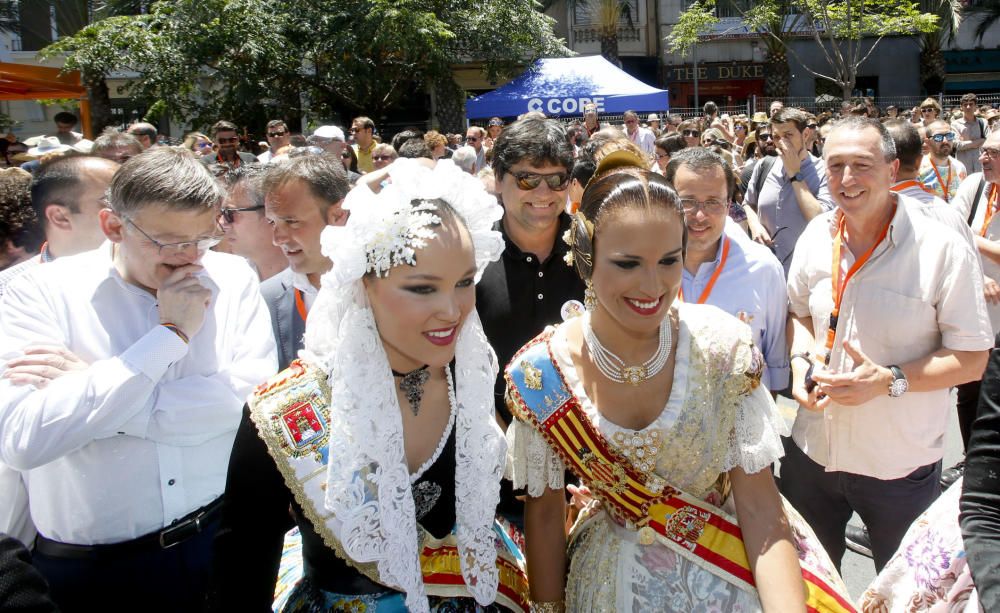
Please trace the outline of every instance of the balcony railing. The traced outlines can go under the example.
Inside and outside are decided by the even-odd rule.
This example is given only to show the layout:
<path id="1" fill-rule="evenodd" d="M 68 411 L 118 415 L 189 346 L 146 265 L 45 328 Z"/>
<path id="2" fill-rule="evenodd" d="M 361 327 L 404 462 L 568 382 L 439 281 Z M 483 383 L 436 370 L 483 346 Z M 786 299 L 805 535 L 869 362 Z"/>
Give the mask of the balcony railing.
<path id="1" fill-rule="evenodd" d="M 594 26 L 578 26 L 573 28 L 574 34 L 574 40 L 579 43 L 584 43 L 599 42 L 601 37 L 600 29 Z M 617 37 L 619 42 L 637 42 L 641 40 L 641 28 L 637 26 L 629 26 L 619 25 Z"/>

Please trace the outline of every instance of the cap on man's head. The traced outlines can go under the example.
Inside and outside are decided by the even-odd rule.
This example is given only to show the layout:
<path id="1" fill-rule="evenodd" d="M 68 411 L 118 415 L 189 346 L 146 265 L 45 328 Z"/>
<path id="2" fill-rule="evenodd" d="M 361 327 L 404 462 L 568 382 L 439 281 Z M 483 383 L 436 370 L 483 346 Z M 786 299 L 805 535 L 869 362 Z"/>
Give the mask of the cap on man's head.
<path id="1" fill-rule="evenodd" d="M 319 126 L 313 133 L 312 136 L 318 138 L 330 140 L 336 140 L 345 141 L 345 136 L 343 130 L 336 126 L 329 125 Z"/>

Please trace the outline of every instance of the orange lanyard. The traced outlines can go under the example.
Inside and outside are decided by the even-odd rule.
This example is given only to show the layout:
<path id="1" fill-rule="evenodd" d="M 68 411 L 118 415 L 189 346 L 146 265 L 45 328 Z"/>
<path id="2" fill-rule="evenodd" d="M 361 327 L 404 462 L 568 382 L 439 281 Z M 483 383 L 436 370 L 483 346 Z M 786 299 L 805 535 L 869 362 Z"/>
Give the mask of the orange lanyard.
<path id="1" fill-rule="evenodd" d="M 302 291 L 296 288 L 295 293 L 295 302 L 298 313 L 304 323 L 307 319 L 307 314 L 308 312 L 304 300 Z"/>
<path id="2" fill-rule="evenodd" d="M 983 225 L 980 231 L 980 236 L 986 237 L 988 228 L 992 220 L 992 218 L 996 210 L 997 190 L 996 184 L 991 184 L 987 202 Z"/>
<path id="3" fill-rule="evenodd" d="M 914 187 L 917 187 L 921 189 L 926 193 L 933 194 L 934 192 L 921 182 L 914 180 L 908 180 L 891 187 L 889 191 L 898 192 Z"/>
<path id="4" fill-rule="evenodd" d="M 876 241 L 849 269 L 845 277 L 841 281 L 841 252 L 846 222 L 846 218 L 841 216 L 836 237 L 833 242 L 833 251 L 831 271 L 831 279 L 834 305 L 830 315 L 829 325 L 826 336 L 826 349 L 825 362 L 828 366 L 834 344 L 840 308 L 843 298 L 844 291 L 848 282 L 863 266 L 870 258 L 875 250 L 886 237 L 896 211 L 896 205 L 894 204 L 892 214 Z"/>
<path id="5" fill-rule="evenodd" d="M 947 166 L 948 168 L 947 182 L 942 182 L 941 176 L 933 159 L 931 159 L 933 169 L 942 190 L 944 200 L 948 201 L 948 193 L 952 176 L 952 165 L 949 159 Z"/>
<path id="6" fill-rule="evenodd" d="M 724 236 L 721 257 L 719 263 L 698 299 L 697 304 L 705 304 L 710 295 L 715 284 L 721 273 L 727 261 L 730 245 L 730 239 Z M 682 302 L 684 299 L 682 286 L 679 291 L 679 297 Z"/>

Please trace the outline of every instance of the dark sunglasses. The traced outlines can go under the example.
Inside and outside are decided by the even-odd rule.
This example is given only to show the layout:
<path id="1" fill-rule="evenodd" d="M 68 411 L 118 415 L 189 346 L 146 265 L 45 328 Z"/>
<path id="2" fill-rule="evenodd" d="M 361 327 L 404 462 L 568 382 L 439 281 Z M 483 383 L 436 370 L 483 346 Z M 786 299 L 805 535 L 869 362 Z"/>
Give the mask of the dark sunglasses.
<path id="1" fill-rule="evenodd" d="M 768 133 L 761 133 L 757 134 L 757 140 L 773 140 L 772 135 Z"/>
<path id="2" fill-rule="evenodd" d="M 567 173 L 541 174 L 526 172 L 513 172 L 512 175 L 515 178 L 518 188 L 527 191 L 537 188 L 543 180 L 551 190 L 558 191 L 564 190 L 568 187 L 569 179 Z"/>
<path id="3" fill-rule="evenodd" d="M 479 141 L 479 137 L 467 137 L 466 140 L 466 142 L 477 142 Z"/>
<path id="4" fill-rule="evenodd" d="M 377 155 L 372 157 L 373 161 L 379 162 L 380 161 L 390 161 L 394 159 L 392 156 L 388 155 Z"/>
<path id="5" fill-rule="evenodd" d="M 255 205 L 255 206 L 240 208 L 222 208 L 220 211 L 220 216 L 225 222 L 230 224 L 234 223 L 235 217 L 235 213 L 240 212 L 258 211 L 265 208 L 264 205 Z"/>
<path id="6" fill-rule="evenodd" d="M 946 140 L 950 142 L 955 140 L 956 136 L 955 132 L 949 132 L 942 134 L 938 134 L 930 136 L 930 139 L 938 143 L 942 142 Z"/>
<path id="7" fill-rule="evenodd" d="M 923 113 L 936 112 L 936 109 L 932 107 L 925 107 L 927 108 L 922 108 L 919 110 Z"/>
<path id="8" fill-rule="evenodd" d="M 682 135 L 688 137 L 699 137 L 702 133 L 698 130 L 693 130 L 689 129 L 684 131 L 683 130 Z"/>
<path id="9" fill-rule="evenodd" d="M 280 137 L 285 135 L 289 132 L 285 131 L 280 131 L 282 132 L 269 132 L 268 131 L 267 136 L 273 138 Z"/>

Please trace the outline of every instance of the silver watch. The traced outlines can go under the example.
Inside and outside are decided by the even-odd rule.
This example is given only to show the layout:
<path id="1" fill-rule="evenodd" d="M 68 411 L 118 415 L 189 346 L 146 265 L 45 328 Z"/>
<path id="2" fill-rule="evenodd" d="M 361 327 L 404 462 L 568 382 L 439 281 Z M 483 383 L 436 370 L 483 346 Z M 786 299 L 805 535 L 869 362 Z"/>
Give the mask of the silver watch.
<path id="1" fill-rule="evenodd" d="M 890 365 L 886 368 L 890 370 L 894 378 L 890 384 L 888 394 L 890 397 L 897 398 L 902 396 L 908 389 L 908 382 L 903 372 L 899 366 L 895 365 Z"/>

